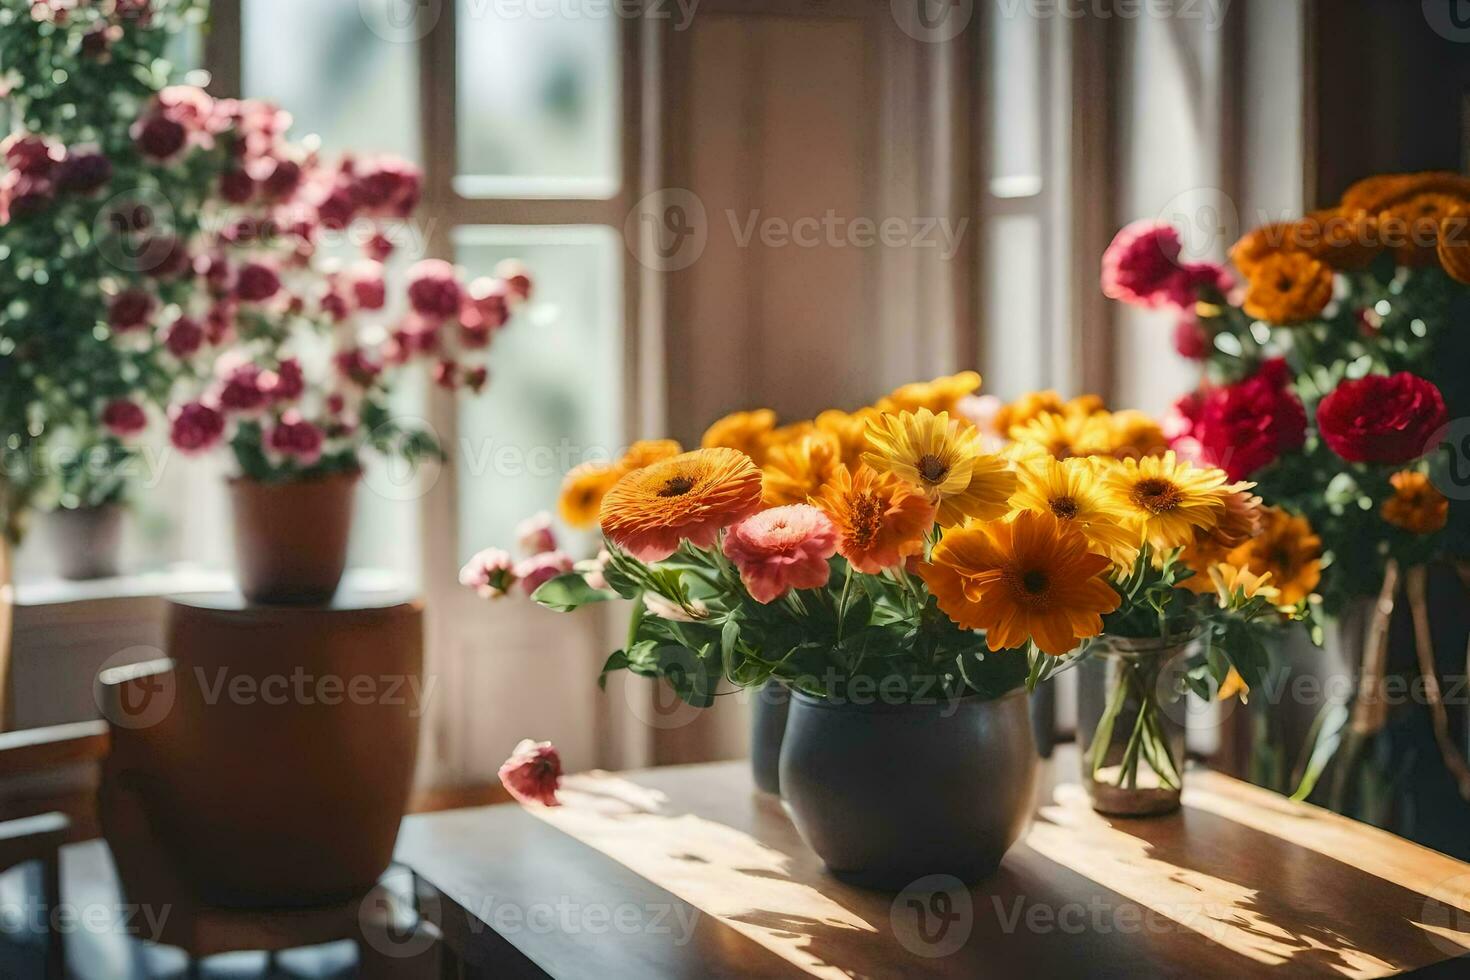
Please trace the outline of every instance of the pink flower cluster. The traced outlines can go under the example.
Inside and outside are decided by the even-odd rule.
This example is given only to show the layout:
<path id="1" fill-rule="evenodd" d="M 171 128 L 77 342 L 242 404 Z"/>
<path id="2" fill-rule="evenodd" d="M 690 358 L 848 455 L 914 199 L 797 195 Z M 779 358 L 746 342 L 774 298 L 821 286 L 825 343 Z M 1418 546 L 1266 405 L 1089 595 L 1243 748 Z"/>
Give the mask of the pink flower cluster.
<path id="1" fill-rule="evenodd" d="M 331 165 L 287 137 L 292 118 L 272 104 L 251 100 L 217 100 L 193 86 L 164 89 L 133 125 L 132 136 L 142 156 L 165 168 L 196 150 L 213 150 L 221 164 L 204 224 L 210 231 L 186 242 L 161 237 L 121 205 L 113 226 L 137 238 L 143 280 L 119 289 L 108 301 L 107 320 L 114 335 L 141 349 L 151 348 L 180 382 L 168 414 L 171 442 L 185 452 L 198 453 L 231 438 L 243 422 L 259 428 L 259 449 L 276 464 L 310 467 L 328 453 L 352 452 L 363 443 L 359 421 L 366 403 L 381 408 L 394 378 L 389 370 L 420 360 L 440 387 L 480 392 L 489 380 L 483 353 L 531 292 L 531 278 L 519 264 L 504 265 L 495 276 L 467 281 L 450 263 L 426 259 L 409 269 L 404 299 L 393 301 L 384 264 L 395 250 L 390 223 L 410 218 L 422 197 L 422 175 L 414 165 L 390 156 L 347 157 Z M 104 167 L 82 151 L 69 154 L 35 137 L 5 144 L 12 210 L 57 187 L 81 193 L 101 185 Z M 323 377 L 307 376 L 294 339 L 306 329 L 328 336 L 332 343 Z M 349 236 L 360 242 L 364 258 L 353 262 L 317 261 L 328 236 Z M 108 431 L 136 435 L 136 419 L 106 405 Z M 158 288 L 164 282 L 190 285 L 192 300 L 182 304 Z M 158 314 L 180 308 L 164 324 Z"/>
<path id="2" fill-rule="evenodd" d="M 498 774 L 502 783 L 515 800 L 523 804 L 535 803 L 550 807 L 560 805 L 557 795 L 562 775 L 562 763 L 558 752 L 551 742 L 537 742 L 526 738 L 516 746 L 512 754 L 500 768 Z"/>
<path id="3" fill-rule="evenodd" d="M 1162 308 L 1187 310 L 1204 294 L 1224 295 L 1232 288 L 1233 280 L 1227 270 L 1215 262 L 1181 262 L 1182 243 L 1177 230 L 1168 223 L 1144 220 L 1130 224 L 1119 231 L 1103 256 L 1101 279 L 1104 294 L 1114 300 L 1150 309 Z"/>
<path id="4" fill-rule="evenodd" d="M 836 551 L 838 534 L 830 519 L 817 508 L 804 504 L 795 504 L 761 511 L 733 525 L 725 533 L 723 552 L 735 563 L 746 589 L 757 602 L 768 604 L 794 589 L 813 589 L 825 585 L 829 576 L 828 560 Z"/>
<path id="5" fill-rule="evenodd" d="M 517 529 L 517 547 L 526 557 L 518 561 L 508 552 L 497 548 L 486 549 L 474 555 L 460 571 L 459 580 L 462 585 L 475 591 L 483 598 L 492 599 L 507 595 L 517 584 L 528 597 L 549 580 L 573 570 L 574 566 L 569 556 L 559 549 L 549 512 L 541 512 L 522 521 Z"/>

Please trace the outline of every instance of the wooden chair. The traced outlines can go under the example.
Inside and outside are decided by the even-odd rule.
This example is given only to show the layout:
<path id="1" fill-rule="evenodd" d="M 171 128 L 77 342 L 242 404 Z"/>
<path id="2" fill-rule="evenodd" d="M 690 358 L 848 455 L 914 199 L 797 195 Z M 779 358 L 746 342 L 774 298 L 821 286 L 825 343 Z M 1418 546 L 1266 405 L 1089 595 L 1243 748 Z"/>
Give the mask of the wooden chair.
<path id="1" fill-rule="evenodd" d="M 0 734 L 0 873 L 29 862 L 38 862 L 42 868 L 40 894 L 36 896 L 38 920 L 47 923 L 44 977 L 57 980 L 65 975 L 65 955 L 61 936 L 56 932 L 52 911 L 60 900 L 60 848 L 67 843 L 96 835 L 95 801 L 100 760 L 107 754 L 109 740 L 106 725 L 98 721 Z"/>

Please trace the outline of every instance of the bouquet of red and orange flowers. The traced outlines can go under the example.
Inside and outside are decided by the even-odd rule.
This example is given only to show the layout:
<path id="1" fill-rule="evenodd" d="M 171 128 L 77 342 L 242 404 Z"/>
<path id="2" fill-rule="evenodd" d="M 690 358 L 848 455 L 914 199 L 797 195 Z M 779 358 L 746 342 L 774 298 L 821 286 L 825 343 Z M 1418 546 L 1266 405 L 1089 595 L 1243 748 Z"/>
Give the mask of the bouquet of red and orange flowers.
<path id="1" fill-rule="evenodd" d="M 771 411 L 739 412 L 714 424 L 691 453 L 671 441 L 637 443 L 617 462 L 582 464 L 565 480 L 560 513 L 572 525 L 599 523 L 607 544 L 600 561 L 540 583 L 534 600 L 563 612 L 619 596 L 637 603 L 626 643 L 604 667 L 666 678 L 690 704 L 710 705 L 721 681 L 748 688 L 773 678 L 814 696 L 840 698 L 996 697 L 1047 677 L 1090 639 L 1102 635 L 1231 637 L 1198 663 L 1200 683 L 1213 693 L 1234 666 L 1250 684 L 1260 676 L 1265 654 L 1253 635 L 1303 599 L 1287 602 L 1248 552 L 1266 516 L 1258 498 L 1217 469 L 1194 467 L 1167 450 L 1160 427 L 1137 412 L 1105 412 L 1095 398 L 1066 403 L 1049 391 L 1006 405 L 974 395 L 980 377 L 970 373 L 900 388 L 873 406 L 778 427 Z M 487 596 L 503 595 L 515 583 L 516 565 L 501 551 L 476 555 L 461 579 Z"/>

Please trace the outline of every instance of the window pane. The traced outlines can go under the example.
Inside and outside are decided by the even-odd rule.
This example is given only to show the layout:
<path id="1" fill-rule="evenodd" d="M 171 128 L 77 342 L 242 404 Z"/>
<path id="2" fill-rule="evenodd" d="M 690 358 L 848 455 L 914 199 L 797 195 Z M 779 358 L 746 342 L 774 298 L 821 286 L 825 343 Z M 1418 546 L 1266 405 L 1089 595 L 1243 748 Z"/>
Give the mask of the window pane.
<path id="1" fill-rule="evenodd" d="M 599 227 L 520 228 L 498 227 L 461 228 L 456 235 L 457 259 L 470 276 L 489 273 L 502 258 L 519 258 L 532 270 L 536 292 L 528 309 L 494 340 L 490 359 L 491 382 L 483 396 L 461 400 L 458 439 L 451 449 L 458 476 L 460 561 L 487 545 L 511 546 L 515 526 L 523 517 L 542 509 L 554 510 L 562 475 L 572 466 L 586 459 L 605 459 L 621 447 L 622 366 L 623 356 L 620 277 L 621 242 L 610 229 Z"/>
<path id="2" fill-rule="evenodd" d="M 615 5 L 559 0 L 529 0 L 515 4 L 486 3 L 482 0 L 458 0 L 458 174 L 457 189 L 466 196 L 552 196 L 607 197 L 615 195 L 620 177 L 616 116 L 619 103 L 618 36 L 622 21 L 611 13 Z"/>
<path id="3" fill-rule="evenodd" d="M 988 66 L 991 110 L 990 145 L 990 175 L 992 193 L 1000 197 L 1021 197 L 1038 193 L 1041 188 L 1041 144 L 1044 124 L 1041 59 L 1041 19 L 1024 4 L 998 4 L 993 7 L 992 28 L 989 32 Z"/>
<path id="4" fill-rule="evenodd" d="M 984 294 L 986 298 L 983 372 L 986 380 L 985 392 L 1011 400 L 1028 390 L 1046 387 L 1045 367 L 1049 359 L 1041 306 L 1043 290 L 1041 219 L 1033 215 L 996 215 L 990 219 L 985 242 Z"/>
<path id="5" fill-rule="evenodd" d="M 393 153 L 412 160 L 420 157 L 416 46 L 411 42 L 374 31 L 358 3 L 339 0 L 243 0 L 243 86 L 246 96 L 268 99 L 291 111 L 296 122 L 291 135 L 319 134 L 328 152 L 348 151 Z"/>

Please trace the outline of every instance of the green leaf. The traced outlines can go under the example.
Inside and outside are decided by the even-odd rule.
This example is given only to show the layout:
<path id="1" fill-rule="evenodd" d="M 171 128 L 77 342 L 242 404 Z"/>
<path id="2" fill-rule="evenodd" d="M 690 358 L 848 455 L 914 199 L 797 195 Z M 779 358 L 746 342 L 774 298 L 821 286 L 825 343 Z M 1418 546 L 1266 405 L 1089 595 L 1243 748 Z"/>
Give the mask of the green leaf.
<path id="1" fill-rule="evenodd" d="M 531 597 L 533 601 L 547 608 L 562 612 L 573 611 L 585 605 L 606 601 L 612 597 L 612 593 L 592 588 L 581 574 L 574 572 L 568 572 L 551 579 L 540 586 Z"/>
<path id="2" fill-rule="evenodd" d="M 630 668 L 630 662 L 626 653 L 620 649 L 612 653 L 605 662 L 601 670 L 598 680 L 599 689 L 606 690 L 607 675 L 612 672 Z"/>

